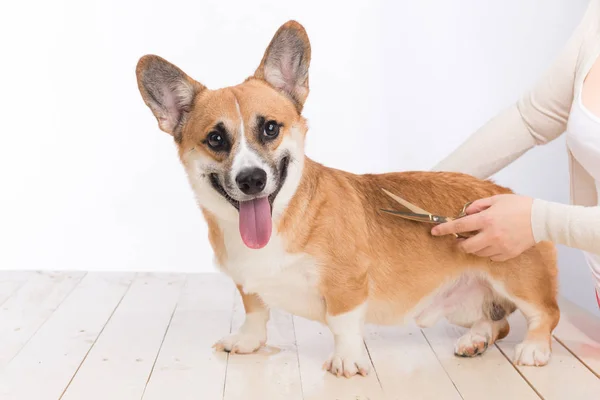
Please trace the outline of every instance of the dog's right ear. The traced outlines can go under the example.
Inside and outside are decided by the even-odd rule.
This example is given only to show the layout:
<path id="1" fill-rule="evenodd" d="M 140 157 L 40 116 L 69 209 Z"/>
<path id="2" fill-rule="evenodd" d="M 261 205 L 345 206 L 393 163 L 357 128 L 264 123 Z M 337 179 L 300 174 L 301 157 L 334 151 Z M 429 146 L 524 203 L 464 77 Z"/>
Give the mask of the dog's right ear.
<path id="1" fill-rule="evenodd" d="M 136 68 L 138 87 L 145 103 L 151 109 L 159 124 L 160 129 L 174 136 L 176 141 L 181 141 L 181 129 L 185 122 L 187 115 L 190 112 L 195 96 L 206 88 L 192 79 L 176 66 L 155 55 L 145 55 L 139 61 Z"/>
<path id="2" fill-rule="evenodd" d="M 303 26 L 295 20 L 289 20 L 278 29 L 265 52 L 262 60 L 253 77 L 266 81 L 272 86 L 286 95 L 294 102 L 298 112 L 301 112 L 309 91 L 309 68 L 311 57 L 311 48 L 308 36 Z"/>

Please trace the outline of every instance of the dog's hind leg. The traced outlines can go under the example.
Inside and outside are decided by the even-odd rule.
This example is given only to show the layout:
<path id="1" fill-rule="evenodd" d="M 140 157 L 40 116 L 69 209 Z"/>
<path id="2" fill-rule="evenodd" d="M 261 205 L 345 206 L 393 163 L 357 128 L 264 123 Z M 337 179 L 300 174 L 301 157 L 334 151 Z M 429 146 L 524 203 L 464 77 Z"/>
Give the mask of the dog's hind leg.
<path id="1" fill-rule="evenodd" d="M 532 252 L 517 260 L 513 265 L 497 266 L 510 274 L 501 282 L 492 283 L 496 291 L 509 300 L 520 310 L 527 320 L 527 331 L 526 336 L 522 343 L 518 344 L 515 349 L 514 361 L 516 365 L 535 366 L 543 366 L 549 362 L 551 355 L 551 348 L 552 332 L 557 325 L 560 317 L 560 313 L 557 301 L 557 272 L 555 258 L 542 247 L 536 252 Z"/>
<path id="2" fill-rule="evenodd" d="M 527 320 L 527 333 L 524 341 L 516 346 L 514 360 L 515 364 L 529 366 L 541 366 L 545 365 L 549 362 L 551 355 L 551 335 L 559 320 L 559 311 L 558 304 L 549 302 L 545 304 L 541 304 L 530 299 L 520 299 L 514 298 L 515 303 Z"/>
<path id="3" fill-rule="evenodd" d="M 453 287 L 454 293 L 445 296 L 448 300 L 446 318 L 450 323 L 467 328 L 470 330 L 457 340 L 454 349 L 455 355 L 465 357 L 473 357 L 481 354 L 497 340 L 504 338 L 509 333 L 509 325 L 505 317 L 515 309 L 513 304 L 497 296 L 485 278 L 478 275 L 463 275 Z"/>
<path id="4" fill-rule="evenodd" d="M 471 327 L 469 331 L 457 340 L 454 351 L 456 356 L 467 357 L 473 357 L 481 354 L 496 341 L 506 337 L 510 329 L 508 322 L 504 317 L 498 321 L 483 319 L 474 323 Z"/>

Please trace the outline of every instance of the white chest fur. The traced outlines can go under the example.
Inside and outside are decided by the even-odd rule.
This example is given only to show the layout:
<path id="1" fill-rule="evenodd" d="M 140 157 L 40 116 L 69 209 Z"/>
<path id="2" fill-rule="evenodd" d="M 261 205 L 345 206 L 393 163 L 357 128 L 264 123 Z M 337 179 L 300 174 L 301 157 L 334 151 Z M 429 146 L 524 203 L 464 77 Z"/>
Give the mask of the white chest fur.
<path id="1" fill-rule="evenodd" d="M 323 320 L 325 313 L 325 303 L 317 288 L 318 280 L 317 261 L 311 256 L 304 253 L 291 254 L 287 252 L 282 238 L 274 232 L 267 246 L 258 250 L 250 249 L 243 244 L 237 226 L 230 226 L 224 229 L 224 236 L 227 258 L 222 268 L 237 284 L 241 285 L 246 293 L 257 293 L 270 308 L 282 309 L 292 314 L 315 320 Z"/>

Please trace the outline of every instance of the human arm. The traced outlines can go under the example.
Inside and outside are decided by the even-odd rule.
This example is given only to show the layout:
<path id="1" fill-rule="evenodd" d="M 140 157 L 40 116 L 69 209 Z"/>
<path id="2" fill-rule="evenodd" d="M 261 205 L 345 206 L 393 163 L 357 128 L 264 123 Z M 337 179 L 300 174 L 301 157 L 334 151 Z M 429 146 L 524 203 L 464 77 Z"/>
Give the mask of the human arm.
<path id="1" fill-rule="evenodd" d="M 466 141 L 447 157 L 432 168 L 436 171 L 453 171 L 466 173 L 486 179 L 508 165 L 535 146 L 545 144 L 559 137 L 565 130 L 573 98 L 575 74 L 579 51 L 585 35 L 597 14 L 597 0 L 591 0 L 584 17 L 552 64 L 537 82 L 513 104 L 491 119 L 469 137 Z"/>
<path id="2" fill-rule="evenodd" d="M 559 244 L 598 254 L 600 254 L 600 206 L 590 207 L 575 205 L 570 205 L 551 202 L 539 199 L 535 199 L 533 202 L 531 219 L 533 236 L 536 242 L 546 240 Z"/>

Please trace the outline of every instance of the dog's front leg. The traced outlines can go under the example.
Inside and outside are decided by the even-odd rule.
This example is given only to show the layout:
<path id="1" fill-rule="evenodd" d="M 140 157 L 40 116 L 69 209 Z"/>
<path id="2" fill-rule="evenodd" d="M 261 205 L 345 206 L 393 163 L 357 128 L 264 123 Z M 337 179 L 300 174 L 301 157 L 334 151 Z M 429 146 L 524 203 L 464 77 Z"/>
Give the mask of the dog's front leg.
<path id="1" fill-rule="evenodd" d="M 245 294 L 242 287 L 238 285 L 238 290 L 241 295 L 246 315 L 245 320 L 238 332 L 225 337 L 218 342 L 214 346 L 218 351 L 222 350 L 227 352 L 245 354 L 254 352 L 266 343 L 267 335 L 267 324 L 270 314 L 269 310 L 257 294 Z"/>
<path id="2" fill-rule="evenodd" d="M 365 346 L 363 336 L 365 316 L 367 309 L 367 300 L 366 289 L 356 291 L 346 287 L 339 291 L 329 287 L 325 296 L 327 308 L 326 322 L 334 337 L 334 352 L 323 367 L 335 375 L 339 376 L 343 375 L 348 378 L 358 373 L 364 376 L 369 373 L 371 364 Z"/>

